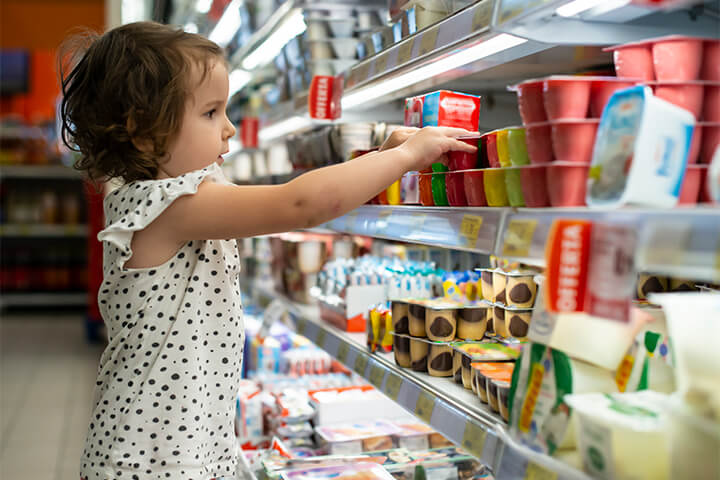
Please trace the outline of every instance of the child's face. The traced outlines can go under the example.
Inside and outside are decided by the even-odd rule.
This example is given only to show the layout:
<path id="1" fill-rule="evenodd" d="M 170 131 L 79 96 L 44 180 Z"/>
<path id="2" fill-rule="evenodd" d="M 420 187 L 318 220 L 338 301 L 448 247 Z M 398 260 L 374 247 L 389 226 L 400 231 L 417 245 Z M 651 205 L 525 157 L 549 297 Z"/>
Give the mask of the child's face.
<path id="1" fill-rule="evenodd" d="M 204 81 L 195 88 L 187 102 L 180 131 L 169 147 L 169 160 L 161 165 L 161 176 L 178 176 L 188 172 L 204 168 L 215 162 L 222 164 L 223 160 L 222 155 L 229 151 L 228 140 L 236 133 L 236 129 L 226 116 L 226 107 L 229 89 L 227 68 L 219 61 L 213 64 Z M 194 68 L 194 76 L 199 77 L 198 68 Z"/>

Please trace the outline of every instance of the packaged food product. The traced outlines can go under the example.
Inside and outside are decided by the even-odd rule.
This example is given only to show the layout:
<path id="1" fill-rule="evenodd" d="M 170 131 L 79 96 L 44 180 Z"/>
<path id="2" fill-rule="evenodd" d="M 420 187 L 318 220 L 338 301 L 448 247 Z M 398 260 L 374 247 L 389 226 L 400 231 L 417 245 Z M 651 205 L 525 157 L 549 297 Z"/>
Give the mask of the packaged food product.
<path id="1" fill-rule="evenodd" d="M 413 302 L 408 304 L 409 320 L 409 326 L 408 330 L 410 335 L 414 337 L 426 337 L 425 322 L 426 312 L 426 308 L 424 304 Z"/>
<path id="2" fill-rule="evenodd" d="M 694 205 L 698 203 L 701 187 L 701 181 L 708 166 L 706 165 L 687 165 L 684 178 L 682 184 L 678 198 L 678 205 Z"/>
<path id="3" fill-rule="evenodd" d="M 486 149 L 488 161 L 488 166 L 491 168 L 500 168 L 501 166 L 498 154 L 497 141 L 498 131 L 493 131 L 485 134 L 481 137 L 481 141 L 484 141 L 483 145 Z"/>
<path id="4" fill-rule="evenodd" d="M 304 469 L 293 470 L 283 473 L 281 478 L 284 480 L 381 480 L 393 480 L 393 477 L 377 463 L 355 462 L 354 463 L 334 466 L 319 467 Z"/>
<path id="5" fill-rule="evenodd" d="M 667 422 L 665 414 L 657 404 L 656 398 L 664 396 L 650 391 L 611 395 L 596 393 L 566 395 L 565 400 L 574 410 L 577 417 L 576 428 L 579 450 L 583 460 L 584 470 L 595 478 L 608 479 L 668 479 L 670 470 L 667 440 Z"/>
<path id="6" fill-rule="evenodd" d="M 526 141 L 530 162 L 534 164 L 543 165 L 550 162 L 554 159 L 553 154 L 552 145 L 551 124 L 548 122 L 543 122 L 539 123 L 526 124 Z"/>
<path id="7" fill-rule="evenodd" d="M 396 333 L 405 334 L 409 334 L 409 306 L 408 302 L 400 300 L 393 300 L 391 303 L 391 307 L 393 323 L 393 331 Z"/>
<path id="8" fill-rule="evenodd" d="M 492 301 L 495 303 L 506 304 L 506 292 L 507 280 L 506 273 L 500 269 L 496 269 L 492 271 L 492 276 L 493 296 Z"/>
<path id="9" fill-rule="evenodd" d="M 587 179 L 590 169 L 590 165 L 568 162 L 555 161 L 546 166 L 546 174 L 547 190 L 549 198 L 549 202 L 552 207 L 563 207 L 586 206 Z"/>
<path id="10" fill-rule="evenodd" d="M 703 39 L 675 35 L 654 40 L 652 44 L 652 53 L 655 76 L 659 81 L 692 81 L 698 78 L 702 62 L 703 44 Z"/>
<path id="11" fill-rule="evenodd" d="M 704 102 L 703 111 L 701 119 L 707 122 L 713 122 L 715 123 L 720 122 L 720 82 L 716 82 L 714 83 L 705 85 L 704 92 Z"/>
<path id="12" fill-rule="evenodd" d="M 551 454 L 559 447 L 574 447 L 575 440 L 572 428 L 568 428 L 573 413 L 564 400 L 565 395 L 573 393 L 602 392 L 608 393 L 617 392 L 617 387 L 614 377 L 610 372 L 570 358 L 564 353 L 538 343 L 528 343 L 515 365 L 510 394 L 510 432 L 518 442 L 535 450 Z"/>
<path id="13" fill-rule="evenodd" d="M 508 135 L 508 129 L 504 128 L 496 131 L 496 142 L 497 156 L 500 167 L 507 167 L 511 166 L 510 156 L 509 152 Z"/>
<path id="14" fill-rule="evenodd" d="M 691 113 L 696 120 L 700 120 L 702 117 L 706 86 L 703 82 L 693 81 L 695 82 L 651 82 L 647 84 L 651 86 L 655 96 L 681 108 Z"/>
<path id="15" fill-rule="evenodd" d="M 422 127 L 423 103 L 423 97 L 421 96 L 405 98 L 404 121 L 405 126 L 416 127 Z"/>
<path id="16" fill-rule="evenodd" d="M 379 420 L 337 425 L 316 427 L 315 431 L 319 438 L 328 445 L 329 453 L 335 455 L 339 454 L 352 455 L 359 454 L 365 451 L 382 450 L 392 448 L 392 435 L 398 434 L 399 430 L 396 426 L 389 422 Z"/>
<path id="17" fill-rule="evenodd" d="M 589 107 L 591 79 L 586 79 L 582 77 L 568 76 L 552 76 L 545 79 L 543 85 L 543 96 L 546 114 L 549 120 L 566 119 L 586 119 Z"/>
<path id="18" fill-rule="evenodd" d="M 700 78 L 709 81 L 720 81 L 720 40 L 707 40 L 704 42 L 703 53 L 703 65 L 702 65 Z"/>
<path id="19" fill-rule="evenodd" d="M 471 364 L 472 372 L 473 390 L 479 397 L 483 403 L 489 403 L 488 393 L 487 395 L 488 388 L 487 384 L 490 378 L 494 376 L 497 378 L 505 378 L 513 372 L 515 367 L 514 363 L 508 362 L 490 362 L 486 363 L 475 363 Z"/>
<path id="20" fill-rule="evenodd" d="M 461 339 L 466 340 L 479 340 L 483 338 L 487 327 L 487 316 L 490 306 L 486 304 L 480 303 L 478 305 L 466 306 L 458 311 L 457 322 L 457 329 L 456 336 Z"/>
<path id="21" fill-rule="evenodd" d="M 638 277 L 638 281 L 636 291 L 636 295 L 639 300 L 646 300 L 650 293 L 668 292 L 668 279 L 665 277 L 641 273 Z"/>
<path id="22" fill-rule="evenodd" d="M 601 118 L 604 110 L 609 100 L 616 91 L 634 86 L 637 82 L 633 81 L 629 81 L 619 78 L 608 77 L 604 79 L 598 79 L 592 83 L 591 87 L 590 106 L 590 114 L 591 118 Z"/>
<path id="23" fill-rule="evenodd" d="M 431 376 L 442 377 L 448 377 L 453 375 L 453 352 L 452 348 L 449 344 L 433 343 L 430 346 L 428 361 L 428 372 Z"/>
<path id="24" fill-rule="evenodd" d="M 492 371 L 482 372 L 481 376 L 485 378 L 486 393 L 489 405 L 495 413 L 500 413 L 498 389 L 499 385 L 503 387 L 507 386 L 509 388 L 512 376 L 512 368 L 508 371 Z M 514 364 L 510 364 L 512 365 L 514 370 Z"/>
<path id="25" fill-rule="evenodd" d="M 720 142 L 720 123 L 717 122 L 713 123 L 704 122 L 697 125 L 702 129 L 700 153 L 700 163 L 705 164 L 710 164 L 715 153 L 719 150 Z"/>
<path id="26" fill-rule="evenodd" d="M 464 180 L 464 173 L 454 173 L 450 172 L 446 175 L 445 182 L 447 202 L 451 206 L 467 206 L 468 202 L 466 196 Z"/>
<path id="27" fill-rule="evenodd" d="M 630 44 L 628 45 L 612 47 L 615 70 L 618 77 L 635 78 L 646 81 L 654 80 L 655 76 L 654 72 L 652 52 L 649 44 Z"/>
<path id="28" fill-rule="evenodd" d="M 366 327 L 368 348 L 372 352 L 380 351 L 391 352 L 393 344 L 392 331 L 392 315 L 385 305 L 373 307 L 367 316 L 367 323 Z"/>
<path id="29" fill-rule="evenodd" d="M 429 175 L 429 173 L 432 173 L 432 169 L 424 170 L 418 175 L 418 180 L 419 200 L 422 206 L 433 206 L 434 204 L 432 184 L 432 179 L 433 175 Z"/>
<path id="30" fill-rule="evenodd" d="M 526 134 L 526 129 L 522 127 L 510 127 L 507 129 L 508 133 L 508 146 L 510 162 L 513 166 L 529 165 L 530 161 L 527 147 Z"/>
<path id="31" fill-rule="evenodd" d="M 586 120 L 558 120 L 549 122 L 551 126 L 551 133 L 554 156 L 557 160 L 585 164 L 590 164 L 592 158 L 599 121 L 598 119 L 590 119 Z"/>
<path id="32" fill-rule="evenodd" d="M 419 177 L 416 172 L 408 172 L 402 176 L 400 185 L 401 189 L 401 203 L 408 205 L 416 205 L 420 203 L 419 188 Z"/>
<path id="33" fill-rule="evenodd" d="M 533 312 L 532 308 L 524 308 L 508 306 L 496 304 L 494 307 L 494 326 L 496 335 L 506 338 L 515 338 L 521 340 L 527 337 Z"/>
<path id="34" fill-rule="evenodd" d="M 410 353 L 410 338 L 399 335 L 393 335 L 393 349 L 395 361 L 398 366 L 405 368 L 410 368 L 412 364 Z"/>
<path id="35" fill-rule="evenodd" d="M 474 171 L 472 172 L 465 172 L 462 174 L 463 178 L 463 183 L 466 200 L 469 206 L 487 206 L 487 201 L 485 196 L 483 174 L 484 176 L 484 171 Z"/>
<path id="36" fill-rule="evenodd" d="M 546 177 L 547 169 L 545 165 L 529 165 L 520 168 L 520 175 L 523 198 L 527 207 L 534 208 L 546 207 L 550 205 L 549 195 L 547 189 L 547 179 Z"/>
<path id="37" fill-rule="evenodd" d="M 411 366 L 412 370 L 420 372 L 428 372 L 428 357 L 430 344 L 425 339 L 419 338 L 410 338 L 410 352 Z"/>
<path id="38" fill-rule="evenodd" d="M 451 344 L 454 351 L 454 364 L 460 368 L 459 382 L 456 377 L 456 382 L 461 383 L 467 389 L 472 389 L 472 373 L 471 364 L 482 362 L 495 362 L 514 361 L 519 356 L 518 352 L 501 344 L 488 342 L 458 342 Z"/>
<path id="39" fill-rule="evenodd" d="M 520 169 L 521 167 L 505 168 L 504 171 L 505 180 L 508 203 L 513 207 L 524 207 L 525 205 L 523 194 Z"/>
<path id="40" fill-rule="evenodd" d="M 663 207 L 671 207 L 676 204 L 685 171 L 686 162 L 690 147 L 694 119 L 690 113 L 653 96 L 648 87 L 635 87 L 614 93 L 599 127 L 587 188 L 587 201 L 590 206 L 613 207 L 628 204 L 636 204 Z"/>
<path id="41" fill-rule="evenodd" d="M 507 381 L 493 380 L 494 389 L 496 389 L 497 393 L 497 400 L 499 412 L 501 416 L 506 422 L 509 421 L 509 395 L 511 386 L 511 382 Z"/>
<path id="42" fill-rule="evenodd" d="M 529 80 L 508 88 L 517 93 L 519 112 L 524 125 L 540 122 L 543 122 L 547 120 L 543 98 L 543 80 Z"/>
<path id="43" fill-rule="evenodd" d="M 449 205 L 447 197 L 446 182 L 446 172 L 448 171 L 448 167 L 441 163 L 436 163 L 432 165 L 433 174 L 431 180 L 431 184 L 433 200 L 434 205 L 439 206 L 447 206 Z"/>
<path id="44" fill-rule="evenodd" d="M 482 268 L 484 269 L 479 269 L 481 276 L 481 287 L 482 297 L 486 300 L 491 302 L 494 301 L 493 271 L 493 269 Z"/>
<path id="45" fill-rule="evenodd" d="M 481 97 L 473 95 L 464 94 L 445 90 L 442 90 L 424 95 L 423 100 L 423 126 L 441 126 L 463 128 L 471 132 L 475 132 L 478 130 L 479 118 L 479 114 L 481 106 Z"/>
<path id="46" fill-rule="evenodd" d="M 457 319 L 459 308 L 453 305 L 444 305 L 439 305 L 426 306 L 425 323 L 425 329 L 427 336 L 430 340 L 441 342 L 451 341 L 455 339 L 457 327 Z"/>
<path id="47" fill-rule="evenodd" d="M 450 447 L 454 447 L 452 442 L 440 433 L 435 432 L 435 433 L 430 434 L 429 438 L 431 449 L 437 449 Z"/>
<path id="48" fill-rule="evenodd" d="M 513 307 L 520 307 L 524 308 L 533 307 L 537 292 L 537 285 L 534 280 L 535 273 L 530 271 L 513 271 L 505 274 L 506 280 L 506 289 L 505 301 L 506 305 Z"/>

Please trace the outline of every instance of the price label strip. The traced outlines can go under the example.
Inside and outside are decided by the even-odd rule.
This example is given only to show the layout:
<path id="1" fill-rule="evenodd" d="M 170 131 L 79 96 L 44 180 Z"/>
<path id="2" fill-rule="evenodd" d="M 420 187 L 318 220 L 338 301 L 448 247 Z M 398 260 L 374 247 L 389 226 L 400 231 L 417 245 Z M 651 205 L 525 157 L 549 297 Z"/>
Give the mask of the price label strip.
<path id="1" fill-rule="evenodd" d="M 319 347 L 324 349 L 326 345 L 327 333 L 324 329 L 319 329 L 319 331 L 316 339 L 315 340 L 315 344 Z"/>
<path id="2" fill-rule="evenodd" d="M 428 424 L 430 424 L 431 419 L 435 404 L 435 398 L 428 393 L 424 391 L 420 391 L 414 411 L 416 416 L 424 421 Z"/>
<path id="3" fill-rule="evenodd" d="M 426 218 L 426 214 L 418 213 L 413 213 L 410 218 L 410 228 L 409 230 L 411 234 L 417 234 L 422 233 L 424 226 Z"/>
<path id="4" fill-rule="evenodd" d="M 558 476 L 557 472 L 554 472 L 542 466 L 531 461 L 529 461 L 525 474 L 524 480 L 557 480 Z"/>
<path id="5" fill-rule="evenodd" d="M 472 24 L 472 31 L 476 32 L 486 27 L 489 27 L 492 21 L 493 7 L 495 3 L 494 0 L 483 0 L 476 4 Z"/>
<path id="6" fill-rule="evenodd" d="M 436 47 L 439 30 L 438 28 L 432 28 L 429 30 L 424 32 L 421 37 L 419 55 L 425 55 L 434 51 Z"/>
<path id="7" fill-rule="evenodd" d="M 305 335 L 305 334 L 307 327 L 307 320 L 303 318 L 298 318 L 297 322 L 296 323 L 296 332 L 300 335 Z"/>
<path id="8" fill-rule="evenodd" d="M 353 76 L 357 79 L 357 84 L 365 81 L 368 79 L 371 62 L 367 61 L 362 63 L 355 68 L 353 72 Z"/>
<path id="9" fill-rule="evenodd" d="M 482 457 L 484 447 L 487 436 L 487 432 L 484 428 L 472 421 L 468 420 L 465 427 L 462 440 L 462 447 L 480 460 Z"/>
<path id="10" fill-rule="evenodd" d="M 385 389 L 384 391 L 392 400 L 397 401 L 399 394 L 403 381 L 401 377 L 393 373 L 389 373 L 385 382 Z"/>
<path id="11" fill-rule="evenodd" d="M 471 248 L 474 247 L 477 242 L 483 221 L 483 217 L 475 215 L 464 215 L 461 222 L 459 234 L 463 242 L 463 246 Z"/>
<path id="12" fill-rule="evenodd" d="M 376 224 L 376 233 L 384 233 L 388 230 L 389 224 L 389 220 L 392 214 L 392 210 L 388 209 L 389 210 L 384 210 L 379 213 L 378 218 Z"/>
<path id="13" fill-rule="evenodd" d="M 529 255 L 533 237 L 538 224 L 537 219 L 511 219 L 505 232 L 502 255 L 508 257 L 526 257 Z"/>
<path id="14" fill-rule="evenodd" d="M 342 363 L 347 365 L 347 361 L 349 352 L 349 345 L 346 343 L 340 343 L 339 347 L 338 348 L 337 359 Z"/>
<path id="15" fill-rule="evenodd" d="M 377 365 L 372 365 L 371 368 L 369 377 L 370 383 L 379 389 L 381 389 L 383 380 L 385 374 L 385 370 L 381 366 Z"/>
<path id="16" fill-rule="evenodd" d="M 386 51 L 375 58 L 375 71 L 376 75 L 384 74 L 387 70 L 388 58 L 390 57 Z"/>
<path id="17" fill-rule="evenodd" d="M 361 353 L 356 357 L 354 367 L 354 371 L 363 377 L 365 375 L 365 371 L 368 364 L 368 357 Z"/>
<path id="18" fill-rule="evenodd" d="M 398 47 L 398 62 L 397 60 L 399 66 L 409 62 L 412 57 L 413 46 L 414 48 L 415 37 L 402 42 Z"/>

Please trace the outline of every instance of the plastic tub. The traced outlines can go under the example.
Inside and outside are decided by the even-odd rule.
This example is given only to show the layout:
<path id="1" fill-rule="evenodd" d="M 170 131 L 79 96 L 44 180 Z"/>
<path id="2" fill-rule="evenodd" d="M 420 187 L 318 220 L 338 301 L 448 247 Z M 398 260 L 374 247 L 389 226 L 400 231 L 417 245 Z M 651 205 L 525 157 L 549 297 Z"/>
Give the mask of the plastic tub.
<path id="1" fill-rule="evenodd" d="M 522 192 L 527 207 L 536 208 L 546 207 L 550 205 L 547 189 L 546 168 L 544 165 L 538 166 L 533 165 L 520 168 Z"/>
<path id="2" fill-rule="evenodd" d="M 509 156 L 510 158 L 510 163 L 514 166 L 522 166 L 530 164 L 526 140 L 526 132 L 524 127 L 511 127 L 507 129 L 508 133 L 507 135 Z"/>
<path id="3" fill-rule="evenodd" d="M 421 205 L 426 206 L 434 206 L 433 194 L 432 189 L 432 176 L 426 174 L 432 172 L 432 170 L 425 170 L 418 176 L 418 180 L 419 198 Z"/>
<path id="4" fill-rule="evenodd" d="M 555 120 L 564 118 L 569 119 L 582 119 L 586 118 L 588 111 L 592 79 L 587 79 L 580 77 L 560 76 L 546 78 L 543 85 L 545 111 L 549 120 Z"/>
<path id="5" fill-rule="evenodd" d="M 483 171 L 483 182 L 486 199 L 488 206 L 495 207 L 501 207 L 509 205 L 505 182 L 505 174 L 504 170 L 498 169 L 491 169 Z"/>
<path id="6" fill-rule="evenodd" d="M 453 172 L 447 174 L 445 179 L 446 195 L 449 206 L 467 206 L 468 203 L 466 198 L 463 173 L 451 173 Z"/>
<path id="7" fill-rule="evenodd" d="M 484 188 L 484 183 L 483 179 L 484 175 L 484 171 L 477 171 L 473 172 L 465 172 L 462 174 L 465 193 L 467 204 L 470 206 L 478 206 L 483 207 L 487 205 Z"/>
<path id="8" fill-rule="evenodd" d="M 509 272 L 505 274 L 506 282 L 506 305 L 519 308 L 530 308 L 534 305 L 537 293 L 538 286 L 534 280 L 535 272 L 529 272 L 519 271 L 517 272 Z"/>
<path id="9" fill-rule="evenodd" d="M 427 306 L 425 316 L 425 331 L 429 339 L 433 341 L 442 342 L 451 341 L 455 339 L 457 327 L 457 322 L 458 308 L 446 306 Z"/>
<path id="10" fill-rule="evenodd" d="M 532 123 L 543 122 L 547 120 L 543 98 L 543 80 L 529 80 L 510 87 L 510 90 L 514 90 L 517 94 L 519 112 L 524 125 Z"/>
<path id="11" fill-rule="evenodd" d="M 409 303 L 409 321 L 408 330 L 410 335 L 414 337 L 426 337 L 425 326 L 426 309 L 425 305 L 418 303 Z"/>
<path id="12" fill-rule="evenodd" d="M 547 122 L 531 124 L 526 126 L 526 140 L 529 158 L 532 164 L 543 164 L 550 163 L 553 159 L 551 125 Z"/>
<path id="13" fill-rule="evenodd" d="M 693 134 L 687 162 L 689 164 L 693 164 L 697 163 L 699 157 L 703 131 L 701 124 L 696 124 L 693 130 Z"/>
<path id="14" fill-rule="evenodd" d="M 703 129 L 701 143 L 699 161 L 703 164 L 710 164 L 714 154 L 720 145 L 720 123 L 702 123 L 697 125 Z"/>
<path id="15" fill-rule="evenodd" d="M 473 390 L 478 396 L 483 403 L 489 403 L 488 386 L 489 380 L 496 379 L 502 380 L 511 376 L 515 366 L 512 362 L 491 362 L 487 363 L 475 363 L 471 364 L 473 380 L 474 385 Z"/>
<path id="16" fill-rule="evenodd" d="M 410 338 L 410 349 L 411 369 L 414 371 L 423 372 L 427 372 L 428 364 L 428 357 L 430 344 L 425 339 L 417 338 Z"/>
<path id="17" fill-rule="evenodd" d="M 525 205 L 522 188 L 521 175 L 519 168 L 510 168 L 505 170 L 505 180 L 508 199 L 509 204 L 514 207 L 524 207 Z"/>
<path id="18" fill-rule="evenodd" d="M 700 82 L 671 83 L 667 82 L 654 82 L 650 84 L 656 97 L 663 99 L 688 111 L 694 116 L 696 120 L 701 118 L 701 114 L 703 109 L 704 89 L 705 85 Z"/>
<path id="19" fill-rule="evenodd" d="M 678 205 L 694 205 L 698 203 L 701 184 L 701 174 L 702 170 L 707 168 L 707 165 L 688 165 L 687 167 L 678 199 Z"/>
<path id="20" fill-rule="evenodd" d="M 443 173 L 448 171 L 448 167 L 441 163 L 436 163 L 432 165 L 433 174 L 431 180 L 432 196 L 434 205 L 439 206 L 447 206 L 449 205 L 447 197 L 446 184 L 446 175 Z"/>
<path id="21" fill-rule="evenodd" d="M 519 356 L 518 352 L 498 343 L 480 342 L 459 342 L 453 344 L 453 350 L 455 351 L 456 365 L 459 364 L 461 371 L 461 382 L 466 389 L 472 389 L 471 366 L 473 363 L 484 362 L 514 362 Z"/>
<path id="22" fill-rule="evenodd" d="M 655 78 L 651 46 L 648 44 L 637 44 L 633 45 L 611 47 L 609 50 L 613 50 L 613 59 L 617 76 L 627 78 L 636 78 L 646 81 L 653 81 Z"/>
<path id="23" fill-rule="evenodd" d="M 430 345 L 428 361 L 428 374 L 435 377 L 450 377 L 453 373 L 453 350 L 449 344 L 440 344 L 434 343 Z"/>
<path id="24" fill-rule="evenodd" d="M 497 131 L 493 131 L 486 134 L 481 138 L 485 139 L 483 146 L 486 146 L 486 149 L 489 167 L 494 168 L 500 168 L 500 162 L 498 157 L 497 140 Z"/>
<path id="25" fill-rule="evenodd" d="M 493 293 L 492 302 L 497 303 L 505 304 L 506 300 L 506 290 L 507 280 L 505 272 L 499 269 L 492 270 L 492 279 Z"/>
<path id="26" fill-rule="evenodd" d="M 493 301 L 494 297 L 493 276 L 493 269 L 482 268 L 484 269 L 479 269 L 481 277 L 481 290 L 482 296 L 485 300 L 489 301 Z"/>
<path id="27" fill-rule="evenodd" d="M 471 153 L 458 151 L 450 151 L 447 155 L 449 160 L 448 164 L 450 171 L 465 170 L 469 170 L 477 168 L 479 150 Z M 460 141 L 472 146 L 479 147 L 479 138 L 465 139 L 460 138 Z"/>
<path id="28" fill-rule="evenodd" d="M 630 87 L 636 84 L 634 81 L 611 80 L 598 80 L 592 83 L 590 101 L 590 116 L 594 118 L 600 118 L 607 103 L 615 91 Z"/>
<path id="29" fill-rule="evenodd" d="M 553 207 L 561 207 L 582 206 L 586 205 L 586 189 L 588 174 L 590 166 L 581 164 L 564 162 L 555 162 L 547 165 L 546 178 L 550 204 Z"/>
<path id="30" fill-rule="evenodd" d="M 501 167 L 506 167 L 511 166 L 508 139 L 508 135 L 509 129 L 505 128 L 497 131 L 496 136 L 496 144 L 498 161 Z"/>
<path id="31" fill-rule="evenodd" d="M 412 364 L 410 353 L 410 338 L 405 336 L 395 335 L 393 337 L 393 349 L 395 361 L 397 365 L 403 368 L 410 368 Z"/>
<path id="32" fill-rule="evenodd" d="M 466 340 L 479 340 L 483 338 L 487 329 L 487 317 L 489 306 L 485 305 L 474 305 L 464 307 L 458 311 L 457 324 L 457 337 Z"/>
<path id="33" fill-rule="evenodd" d="M 576 432 L 585 471 L 595 478 L 624 480 L 637 479 L 655 479 L 660 480 L 669 478 L 670 469 L 667 440 L 667 417 L 657 403 L 656 397 L 664 398 L 663 395 L 650 391 L 645 391 L 627 394 L 614 394 L 608 395 L 596 393 L 566 395 L 565 400 L 577 413 Z M 699 478 L 683 476 L 677 478 Z"/>
<path id="34" fill-rule="evenodd" d="M 652 52 L 655 78 L 660 81 L 689 81 L 696 80 L 699 75 L 702 61 L 703 39 L 680 36 L 671 36 L 656 40 L 652 43 Z"/>
<path id="35" fill-rule="evenodd" d="M 391 301 L 391 308 L 393 327 L 393 332 L 400 334 L 409 334 L 409 306 L 408 302 L 396 300 Z"/>
<path id="36" fill-rule="evenodd" d="M 702 117 L 703 120 L 707 122 L 720 122 L 720 84 L 715 84 L 713 85 L 706 85 L 704 92 L 704 107 Z"/>
<path id="37" fill-rule="evenodd" d="M 510 338 L 511 336 L 507 327 L 505 316 L 505 310 L 504 305 L 500 303 L 496 303 L 493 308 L 493 326 L 495 335 L 499 336 L 503 338 Z"/>
<path id="38" fill-rule="evenodd" d="M 701 68 L 701 77 L 703 80 L 720 82 L 720 41 L 716 40 L 709 40 L 704 42 L 703 55 L 703 64 Z"/>
<path id="39" fill-rule="evenodd" d="M 507 384 L 509 390 L 509 385 L 511 384 L 512 370 L 508 371 L 496 371 L 483 373 L 485 380 L 486 392 L 488 400 L 488 403 L 493 411 L 500 414 L 498 388 L 500 385 L 504 388 Z"/>
<path id="40" fill-rule="evenodd" d="M 507 423 L 509 420 L 509 398 L 511 387 L 511 382 L 505 381 L 493 380 L 494 386 L 497 392 L 497 401 L 500 415 Z"/>
<path id="41" fill-rule="evenodd" d="M 590 164 L 592 160 L 593 149 L 597 133 L 599 123 L 599 119 L 591 119 L 587 120 L 560 120 L 550 122 L 551 126 L 553 151 L 555 158 L 562 161 L 586 164 Z"/>

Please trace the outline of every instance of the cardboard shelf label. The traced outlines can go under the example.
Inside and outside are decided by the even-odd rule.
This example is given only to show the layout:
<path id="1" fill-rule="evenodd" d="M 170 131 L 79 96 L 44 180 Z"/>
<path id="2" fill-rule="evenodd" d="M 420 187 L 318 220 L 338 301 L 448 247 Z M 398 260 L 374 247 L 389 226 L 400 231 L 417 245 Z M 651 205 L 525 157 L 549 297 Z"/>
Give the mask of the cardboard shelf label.
<path id="1" fill-rule="evenodd" d="M 359 353 L 355 360 L 354 367 L 354 371 L 363 377 L 365 375 L 365 371 L 368 363 L 368 358 L 366 354 Z"/>
<path id="2" fill-rule="evenodd" d="M 431 28 L 423 33 L 420 40 L 420 46 L 419 55 L 425 55 L 434 51 L 436 47 L 439 30 L 438 28 Z"/>
<path id="3" fill-rule="evenodd" d="M 509 223 L 505 234 L 503 246 L 502 255 L 508 257 L 528 257 L 532 242 L 533 236 L 537 227 L 538 221 L 534 219 L 512 219 Z"/>
<path id="4" fill-rule="evenodd" d="M 387 71 L 388 60 L 389 56 L 386 51 L 375 58 L 375 68 L 374 70 L 377 76 L 384 73 Z"/>
<path id="5" fill-rule="evenodd" d="M 392 400 L 397 401 L 399 394 L 403 381 L 401 377 L 393 373 L 389 372 L 387 378 L 385 382 L 385 389 L 384 391 Z"/>
<path id="6" fill-rule="evenodd" d="M 385 372 L 384 368 L 378 365 L 372 365 L 371 368 L 369 378 L 370 383 L 379 389 L 381 389 L 384 376 Z"/>
<path id="7" fill-rule="evenodd" d="M 412 57 L 413 46 L 414 48 L 415 37 L 401 43 L 398 47 L 398 65 L 402 65 L 409 62 Z"/>
<path id="8" fill-rule="evenodd" d="M 481 216 L 465 214 L 463 217 L 461 222 L 459 234 L 464 241 L 464 246 L 469 247 L 474 247 L 478 239 L 483 220 Z"/>
<path id="9" fill-rule="evenodd" d="M 296 324 L 296 332 L 300 335 L 305 335 L 306 330 L 307 326 L 307 320 L 301 317 L 297 319 Z"/>
<path id="10" fill-rule="evenodd" d="M 557 472 L 552 471 L 542 466 L 529 460 L 525 475 L 525 480 L 557 480 L 558 476 Z"/>
<path id="11" fill-rule="evenodd" d="M 484 428 L 472 421 L 467 421 L 466 423 L 461 445 L 465 449 L 477 458 L 482 458 L 482 454 L 487 436 L 487 432 Z"/>
<path id="12" fill-rule="evenodd" d="M 349 352 L 349 347 L 347 343 L 341 342 L 338 348 L 337 356 L 337 360 L 346 365 L 347 361 Z"/>
<path id="13" fill-rule="evenodd" d="M 428 424 L 430 424 L 431 419 L 433 411 L 435 404 L 435 398 L 428 393 L 424 391 L 420 391 L 419 394 L 414 411 L 416 416 L 424 421 Z"/>
<path id="14" fill-rule="evenodd" d="M 324 348 L 326 343 L 327 334 L 326 330 L 322 329 L 319 329 L 319 331 L 314 343 L 319 347 Z"/>

